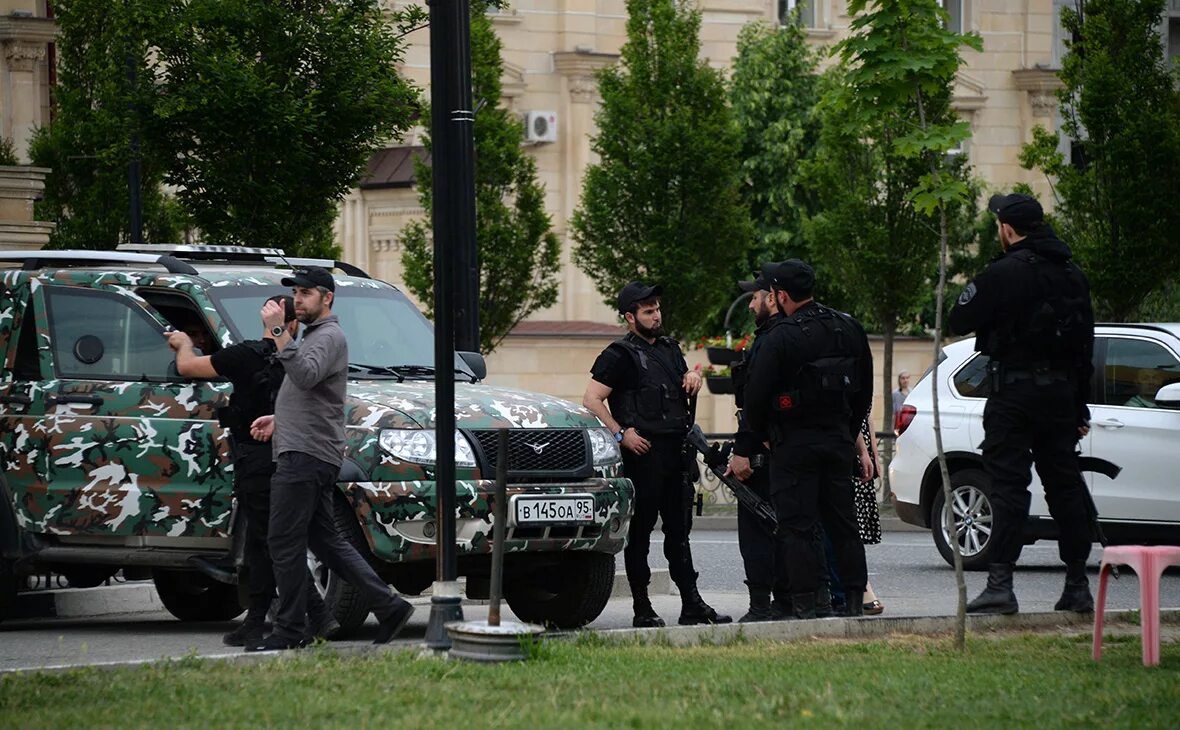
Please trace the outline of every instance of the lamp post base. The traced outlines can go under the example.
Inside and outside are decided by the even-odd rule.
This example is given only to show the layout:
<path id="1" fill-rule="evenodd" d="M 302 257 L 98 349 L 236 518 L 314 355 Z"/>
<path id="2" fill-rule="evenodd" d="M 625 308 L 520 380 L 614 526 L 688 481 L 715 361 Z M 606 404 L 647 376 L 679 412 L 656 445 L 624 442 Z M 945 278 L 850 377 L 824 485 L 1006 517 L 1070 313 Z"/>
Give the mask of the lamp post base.
<path id="1" fill-rule="evenodd" d="M 453 645 L 445 624 L 464 621 L 458 583 L 454 581 L 438 582 L 434 583 L 430 614 L 424 643 L 426 648 L 437 651 L 447 651 Z"/>

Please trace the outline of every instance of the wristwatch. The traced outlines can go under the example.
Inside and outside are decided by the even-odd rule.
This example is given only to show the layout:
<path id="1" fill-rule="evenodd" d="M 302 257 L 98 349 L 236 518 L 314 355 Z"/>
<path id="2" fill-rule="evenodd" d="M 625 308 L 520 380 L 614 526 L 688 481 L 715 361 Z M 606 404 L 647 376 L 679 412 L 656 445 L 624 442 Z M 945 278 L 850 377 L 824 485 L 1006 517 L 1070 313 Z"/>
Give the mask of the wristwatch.
<path id="1" fill-rule="evenodd" d="M 625 429 L 622 429 L 614 433 L 614 437 L 617 443 L 623 442 Z"/>
<path id="2" fill-rule="evenodd" d="M 271 327 L 270 332 L 271 336 L 277 339 L 279 337 L 284 333 L 285 329 L 284 327 L 278 325 Z"/>

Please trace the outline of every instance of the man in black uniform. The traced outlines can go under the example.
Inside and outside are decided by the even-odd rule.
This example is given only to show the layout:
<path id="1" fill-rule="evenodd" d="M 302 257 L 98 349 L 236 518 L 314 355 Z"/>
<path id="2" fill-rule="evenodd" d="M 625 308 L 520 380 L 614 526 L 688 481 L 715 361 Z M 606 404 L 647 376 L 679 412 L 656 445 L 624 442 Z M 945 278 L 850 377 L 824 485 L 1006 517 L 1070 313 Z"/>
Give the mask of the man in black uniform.
<path id="1" fill-rule="evenodd" d="M 270 443 L 256 441 L 250 434 L 250 426 L 257 417 L 273 413 L 275 398 L 284 375 L 282 365 L 275 360 L 274 335 L 267 330 L 261 340 L 246 340 L 208 355 L 196 355 L 192 337 L 187 326 L 184 331 L 168 333 L 168 344 L 177 354 L 177 369 L 182 376 L 201 378 L 227 377 L 233 386 L 230 403 L 220 415 L 222 426 L 230 428 L 230 441 L 234 462 L 234 489 L 238 504 L 246 516 L 246 535 L 245 552 L 250 599 L 246 619 L 238 628 L 222 637 L 229 646 L 248 646 L 260 643 L 263 637 L 265 619 L 275 594 L 275 581 L 267 543 L 270 502 L 270 483 L 274 468 Z M 340 627 L 328 611 L 312 580 L 308 594 L 309 640 L 319 637 L 330 638 Z M 298 333 L 293 297 L 278 295 L 269 299 L 281 305 L 285 312 L 285 329 L 292 338 Z"/>
<path id="2" fill-rule="evenodd" d="M 794 259 L 762 267 L 784 319 L 765 336 L 749 372 L 744 396 L 746 421 L 754 432 L 769 434 L 772 447 L 770 489 L 779 523 L 777 535 L 780 562 L 786 569 L 794 618 L 815 618 L 821 556 L 815 537 L 820 518 L 834 546 L 847 598 L 849 615 L 861 615 L 867 574 L 864 551 L 857 528 L 850 469 L 857 452 L 854 439 L 872 400 L 872 357 L 863 327 L 849 316 L 818 304 L 812 297 L 815 281 L 813 268 L 801 261 Z"/>
<path id="3" fill-rule="evenodd" d="M 756 329 L 754 341 L 742 354 L 742 360 L 732 366 L 735 404 L 737 408 L 738 427 L 727 473 L 741 480 L 759 497 L 770 501 L 769 451 L 763 442 L 763 437 L 750 430 L 743 411 L 746 374 L 767 335 L 782 319 L 765 277 L 759 275 L 752 281 L 738 282 L 742 291 L 752 293 L 749 308 L 755 319 Z M 739 506 L 737 520 L 739 550 L 743 560 L 750 599 L 750 609 L 738 622 L 770 621 L 782 617 L 772 610 L 771 595 L 777 585 L 776 552 L 773 528 L 748 509 Z"/>
<path id="4" fill-rule="evenodd" d="M 635 502 L 624 559 L 634 603 L 634 626 L 639 627 L 664 626 L 648 597 L 650 571 L 647 560 L 651 536 L 657 517 L 661 517 L 665 539 L 664 550 L 672 577 L 683 598 L 679 624 L 728 623 L 732 618 L 719 614 L 704 602 L 697 590 L 697 574 L 693 567 L 689 543 L 693 491 L 686 479 L 689 458 L 685 451 L 685 434 L 692 424 L 690 404 L 703 385 L 699 374 L 688 369 L 677 341 L 663 335 L 660 301 L 661 288 L 636 281 L 626 285 L 618 294 L 618 310 L 627 323 L 629 333 L 606 348 L 595 361 L 583 402 L 615 435 L 622 448 L 624 473 L 635 486 Z"/>
<path id="5" fill-rule="evenodd" d="M 966 607 L 972 613 L 1017 613 L 1018 605 L 1013 589 L 1013 569 L 1023 546 L 1022 531 L 1030 509 L 1030 467 L 1035 461 L 1051 515 L 1059 528 L 1059 554 L 1067 569 L 1065 588 L 1055 609 L 1087 612 L 1094 609 L 1084 566 L 1091 550 L 1092 503 L 1079 468 L 1076 444 L 1089 430 L 1088 398 L 1091 384 L 1094 325 L 1088 281 L 1071 259 L 1071 251 L 1044 221 L 1041 205 L 1027 195 L 993 196 L 988 207 L 996 215 L 1003 254 L 995 259 L 966 287 L 949 316 L 949 328 L 956 334 L 976 333 L 976 349 L 990 357 L 991 388 L 984 411 L 985 437 L 981 447 L 987 472 L 992 480 L 994 562 L 990 564 L 986 590 Z"/>

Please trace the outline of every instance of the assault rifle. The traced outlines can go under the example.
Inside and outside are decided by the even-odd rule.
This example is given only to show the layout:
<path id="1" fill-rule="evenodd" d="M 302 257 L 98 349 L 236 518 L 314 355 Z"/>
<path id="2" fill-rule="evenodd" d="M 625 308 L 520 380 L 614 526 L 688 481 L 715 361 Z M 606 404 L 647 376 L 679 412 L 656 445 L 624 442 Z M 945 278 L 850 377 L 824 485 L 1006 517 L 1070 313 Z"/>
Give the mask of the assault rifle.
<path id="1" fill-rule="evenodd" d="M 698 425 L 693 424 L 686 437 L 686 442 L 704 457 L 704 462 L 720 481 L 732 491 L 740 506 L 747 509 L 773 530 L 777 528 L 777 519 L 774 509 L 768 502 L 757 495 L 745 484 L 733 476 L 725 474 L 729 456 L 733 446 L 732 442 L 721 444 L 710 444 Z"/>

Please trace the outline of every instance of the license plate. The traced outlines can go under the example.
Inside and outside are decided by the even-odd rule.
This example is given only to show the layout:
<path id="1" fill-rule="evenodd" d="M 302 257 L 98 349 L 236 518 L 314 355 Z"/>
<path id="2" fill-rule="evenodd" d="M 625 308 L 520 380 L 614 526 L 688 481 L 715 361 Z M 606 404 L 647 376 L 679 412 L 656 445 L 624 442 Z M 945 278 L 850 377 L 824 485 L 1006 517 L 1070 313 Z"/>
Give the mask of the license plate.
<path id="1" fill-rule="evenodd" d="M 534 524 L 589 524 L 595 521 L 593 497 L 586 495 L 531 496 L 518 495 L 512 499 L 513 511 L 513 523 L 517 525 Z"/>

